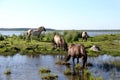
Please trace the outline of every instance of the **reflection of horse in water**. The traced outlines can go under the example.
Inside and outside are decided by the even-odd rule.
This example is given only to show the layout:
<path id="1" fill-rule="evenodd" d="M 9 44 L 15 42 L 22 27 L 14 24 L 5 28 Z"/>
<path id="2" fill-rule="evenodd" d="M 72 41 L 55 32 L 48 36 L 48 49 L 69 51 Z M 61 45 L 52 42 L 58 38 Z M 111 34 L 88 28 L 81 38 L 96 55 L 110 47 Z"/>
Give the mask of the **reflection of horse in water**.
<path id="1" fill-rule="evenodd" d="M 66 50 L 67 52 L 68 48 L 67 43 L 65 41 L 63 37 L 57 34 L 54 36 L 54 42 L 53 40 L 54 45 L 53 49 L 54 47 L 54 49 L 58 47 L 61 49 Z"/>
<path id="2" fill-rule="evenodd" d="M 82 68 L 84 68 L 86 64 L 87 60 L 87 53 L 86 53 L 84 45 L 80 44 L 71 44 L 68 49 L 68 55 L 66 59 L 67 62 L 70 58 L 71 56 L 73 60 L 73 65 L 74 63 L 74 59 L 77 58 L 77 63 L 79 63 L 79 58 L 82 58 L 82 64 L 83 62 Z"/>
<path id="3" fill-rule="evenodd" d="M 82 32 L 82 41 L 87 41 L 87 39 L 88 35 L 87 32 Z"/>
<path id="4" fill-rule="evenodd" d="M 27 32 L 27 39 L 30 40 L 31 35 L 36 36 L 39 38 L 42 31 L 46 31 L 47 30 L 43 27 L 45 26 L 42 26 L 36 29 L 29 29 Z"/>
<path id="5" fill-rule="evenodd" d="M 76 67 L 72 66 L 72 69 L 70 65 L 66 65 L 66 70 L 68 70 L 72 72 L 71 70 L 73 69 L 73 73 L 70 74 L 72 74 L 71 77 L 68 77 L 68 80 L 91 80 L 89 78 L 91 77 L 86 77 L 86 74 L 84 74 L 84 69 L 81 69 L 80 71 L 74 68 Z M 85 77 L 85 78 L 84 79 L 84 77 Z"/>

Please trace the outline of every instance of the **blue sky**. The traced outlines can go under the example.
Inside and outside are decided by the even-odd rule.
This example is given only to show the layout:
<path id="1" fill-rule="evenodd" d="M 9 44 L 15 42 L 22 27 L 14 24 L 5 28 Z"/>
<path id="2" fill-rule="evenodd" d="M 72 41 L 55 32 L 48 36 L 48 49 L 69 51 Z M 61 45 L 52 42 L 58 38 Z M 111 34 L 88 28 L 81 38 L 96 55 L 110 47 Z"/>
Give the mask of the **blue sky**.
<path id="1" fill-rule="evenodd" d="M 85 29 L 89 30 L 90 29 L 120 29 L 120 0 L 0 0 L 0 28 L 22 28 L 29 27 L 36 28 L 43 25 L 44 26 L 47 28 L 60 29 L 64 30 L 69 29 L 79 29 L 77 30 Z"/>

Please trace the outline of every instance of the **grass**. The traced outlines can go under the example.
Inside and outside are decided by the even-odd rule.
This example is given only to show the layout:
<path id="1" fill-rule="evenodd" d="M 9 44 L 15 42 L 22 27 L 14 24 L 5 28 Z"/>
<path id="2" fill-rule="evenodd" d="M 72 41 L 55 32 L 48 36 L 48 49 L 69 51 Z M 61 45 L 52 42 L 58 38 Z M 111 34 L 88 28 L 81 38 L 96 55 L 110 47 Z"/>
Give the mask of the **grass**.
<path id="1" fill-rule="evenodd" d="M 76 64 L 75 67 L 76 70 L 81 70 L 81 66 L 82 67 L 80 64 Z"/>
<path id="2" fill-rule="evenodd" d="M 39 70 L 39 72 L 43 75 L 41 76 L 42 80 L 56 80 L 58 77 L 58 75 L 54 74 L 52 74 L 50 69 L 49 68 L 41 67 Z"/>
<path id="3" fill-rule="evenodd" d="M 50 74 L 52 73 L 42 76 L 42 80 L 57 80 L 58 76 L 54 74 Z"/>
<path id="4" fill-rule="evenodd" d="M 64 65 L 70 65 L 70 63 L 63 61 L 58 61 L 56 62 L 55 63 L 55 64 Z"/>
<path id="5" fill-rule="evenodd" d="M 52 42 L 48 41 L 50 42 L 39 41 L 32 39 L 32 40 L 28 42 L 27 40 L 19 38 L 19 36 L 15 36 L 11 37 L 8 37 L 4 38 L 4 40 L 1 39 L 0 44 L 0 55 L 5 55 L 5 56 L 9 55 L 13 56 L 15 54 L 19 52 L 20 54 L 25 55 L 31 55 L 46 54 L 67 54 L 67 52 L 66 51 L 62 51 L 58 49 L 54 50 L 52 48 Z M 96 56 L 106 54 L 114 56 L 120 56 L 120 34 L 116 34 L 112 35 L 102 35 L 93 37 L 89 37 L 87 42 L 82 42 L 82 39 L 79 39 L 79 41 L 72 41 L 72 43 L 81 43 L 84 44 L 87 51 L 88 56 Z M 98 45 L 101 49 L 102 50 L 98 52 L 94 51 L 91 51 L 90 48 L 92 45 Z M 69 46 L 71 43 L 70 41 L 68 44 Z M 38 47 L 34 47 L 37 45 L 38 45 Z"/>
<path id="6" fill-rule="evenodd" d="M 50 69 L 43 67 L 39 69 L 39 72 L 42 73 L 50 73 L 52 71 Z"/>
<path id="7" fill-rule="evenodd" d="M 11 74 L 11 70 L 9 69 L 5 69 L 7 70 L 3 73 L 6 75 L 10 75 Z"/>
<path id="8" fill-rule="evenodd" d="M 68 68 L 64 71 L 64 75 L 72 75 L 72 72 L 70 68 Z"/>
<path id="9" fill-rule="evenodd" d="M 80 79 L 89 80 L 102 80 L 104 79 L 100 76 L 96 77 L 94 77 L 88 69 L 81 69 L 80 70 L 81 66 L 80 64 L 76 64 L 75 67 L 75 75 L 71 75 L 74 73 L 70 70 L 73 70 L 71 68 L 67 68 L 64 72 L 64 75 L 69 76 L 75 76 L 76 80 L 82 80 Z"/>

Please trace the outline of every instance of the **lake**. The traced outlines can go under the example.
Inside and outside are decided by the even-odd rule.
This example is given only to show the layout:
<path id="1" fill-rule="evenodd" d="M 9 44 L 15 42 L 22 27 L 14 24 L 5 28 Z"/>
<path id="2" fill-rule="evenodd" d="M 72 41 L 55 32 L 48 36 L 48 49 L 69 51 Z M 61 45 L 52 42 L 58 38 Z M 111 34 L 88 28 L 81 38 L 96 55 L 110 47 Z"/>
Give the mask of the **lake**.
<path id="1" fill-rule="evenodd" d="M 42 55 L 35 57 L 23 55 L 25 56 L 23 56 L 19 54 L 17 54 L 13 56 L 6 56 L 8 57 L 0 56 L 0 80 L 42 80 L 41 78 L 42 74 L 38 72 L 41 67 L 45 67 L 50 69 L 51 71 L 51 73 L 59 75 L 58 76 L 58 80 L 83 80 L 82 73 L 83 72 L 78 72 L 80 73 L 75 76 L 73 75 L 68 76 L 64 75 L 64 69 L 65 71 L 68 67 L 64 65 L 59 65 L 54 63 L 57 61 L 63 60 L 60 57 L 60 55 Z M 120 57 L 115 57 L 108 55 L 101 55 L 103 56 L 93 57 L 88 57 L 88 63 L 92 63 L 94 65 L 91 67 L 87 67 L 91 72 L 94 77 L 102 76 L 103 78 L 103 80 L 119 80 L 120 78 L 120 64 L 119 66 L 113 63 L 120 62 Z M 8 69 L 10 69 L 11 73 L 10 75 L 5 75 L 4 72 Z M 72 64 L 72 57 L 69 62 L 69 63 Z M 72 69 L 72 65 L 71 65 L 70 66 L 71 70 Z M 81 65 L 81 61 L 80 59 L 80 63 Z"/>
<path id="2" fill-rule="evenodd" d="M 92 37 L 95 36 L 105 34 L 120 34 L 120 30 L 87 30 L 88 35 Z M 18 35 L 23 34 L 27 31 L 22 30 L 18 31 L 12 30 L 8 30 L 6 31 L 0 30 L 0 33 L 4 35 L 7 35 L 12 36 L 13 34 Z M 52 31 L 47 31 L 50 32 Z"/>

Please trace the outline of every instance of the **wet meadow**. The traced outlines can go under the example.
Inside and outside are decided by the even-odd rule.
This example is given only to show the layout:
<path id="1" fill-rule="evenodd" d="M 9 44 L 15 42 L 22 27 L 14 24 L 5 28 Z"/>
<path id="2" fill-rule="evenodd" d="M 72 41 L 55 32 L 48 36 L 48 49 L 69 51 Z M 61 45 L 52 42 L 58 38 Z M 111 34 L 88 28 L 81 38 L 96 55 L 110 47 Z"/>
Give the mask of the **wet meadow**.
<path id="1" fill-rule="evenodd" d="M 75 30 L 67 31 L 67 30 L 62 32 L 56 31 L 41 34 L 39 39 L 38 37 L 32 36 L 30 40 L 26 40 L 26 35 L 23 33 L 18 35 L 14 34 L 10 36 L 8 35 L 0 34 L 0 80 L 49 80 L 108 80 L 112 79 L 119 80 L 120 76 L 120 34 L 103 34 L 94 36 L 90 36 L 89 34 L 88 40 L 87 42 L 83 42 L 81 36 L 81 31 L 77 31 Z M 67 54 L 67 51 L 60 50 L 59 48 L 53 50 L 52 42 L 54 34 L 61 34 L 69 45 L 72 43 L 76 43 L 74 44 L 80 43 L 84 44 L 85 47 L 88 55 L 87 66 L 85 69 L 81 69 L 81 63 L 74 66 L 72 64 L 72 60 L 71 60 L 67 63 L 64 62 L 64 59 Z M 100 51 L 93 51 L 89 49 L 94 45 L 96 45 L 100 47 Z M 73 75 L 73 71 L 75 71 L 76 75 Z"/>

